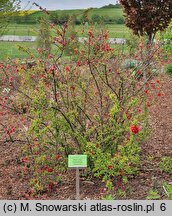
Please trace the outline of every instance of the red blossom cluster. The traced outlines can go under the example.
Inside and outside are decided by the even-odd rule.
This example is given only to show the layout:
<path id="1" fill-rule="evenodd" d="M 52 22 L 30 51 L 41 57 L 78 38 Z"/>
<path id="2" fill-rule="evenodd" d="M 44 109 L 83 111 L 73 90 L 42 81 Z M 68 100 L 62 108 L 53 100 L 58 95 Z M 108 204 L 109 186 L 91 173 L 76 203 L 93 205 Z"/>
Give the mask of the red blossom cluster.
<path id="1" fill-rule="evenodd" d="M 138 134 L 139 132 L 139 127 L 136 125 L 131 125 L 130 127 L 130 131 L 134 134 Z"/>

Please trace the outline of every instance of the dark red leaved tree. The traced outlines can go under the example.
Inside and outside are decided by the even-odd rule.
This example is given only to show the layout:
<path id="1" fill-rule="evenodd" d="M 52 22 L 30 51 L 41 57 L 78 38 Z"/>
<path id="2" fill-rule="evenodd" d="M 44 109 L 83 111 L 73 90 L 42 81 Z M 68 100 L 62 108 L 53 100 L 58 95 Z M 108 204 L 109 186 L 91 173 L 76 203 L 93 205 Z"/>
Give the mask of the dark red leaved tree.
<path id="1" fill-rule="evenodd" d="M 120 0 L 126 19 L 126 26 L 132 29 L 133 33 L 136 35 L 140 36 L 147 35 L 150 43 L 152 42 L 154 38 L 157 31 L 162 31 L 166 28 L 167 28 L 172 18 L 172 0 Z"/>

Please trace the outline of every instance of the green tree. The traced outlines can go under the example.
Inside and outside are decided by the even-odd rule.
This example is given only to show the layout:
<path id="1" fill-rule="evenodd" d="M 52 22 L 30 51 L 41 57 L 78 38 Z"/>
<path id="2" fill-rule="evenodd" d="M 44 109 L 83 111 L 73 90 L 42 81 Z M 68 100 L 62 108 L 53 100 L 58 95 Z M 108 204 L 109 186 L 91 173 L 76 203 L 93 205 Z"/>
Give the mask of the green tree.
<path id="1" fill-rule="evenodd" d="M 20 1 L 18 0 L 1 0 L 0 3 L 0 36 L 4 31 L 4 30 L 8 23 L 11 16 L 15 14 L 14 13 L 20 8 Z"/>

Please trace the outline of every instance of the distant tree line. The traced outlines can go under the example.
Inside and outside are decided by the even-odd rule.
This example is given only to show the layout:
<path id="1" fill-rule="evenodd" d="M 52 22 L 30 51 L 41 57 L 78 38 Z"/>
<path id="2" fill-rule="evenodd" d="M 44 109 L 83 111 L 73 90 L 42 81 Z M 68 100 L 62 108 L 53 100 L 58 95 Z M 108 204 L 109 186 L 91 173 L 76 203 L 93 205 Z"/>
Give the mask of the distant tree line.
<path id="1" fill-rule="evenodd" d="M 90 18 L 85 19 L 85 16 L 83 15 L 78 17 L 74 15 L 72 17 L 74 24 L 79 25 L 85 22 L 87 22 L 93 24 L 97 23 L 114 24 L 124 24 L 124 18 L 122 17 L 111 17 L 107 15 L 106 16 L 102 16 L 97 14 L 93 14 Z M 70 19 L 71 15 L 70 17 L 69 15 L 64 13 L 64 14 L 59 15 L 57 14 L 51 14 L 50 17 L 50 21 L 54 23 L 55 24 L 62 24 L 66 22 Z"/>
<path id="2" fill-rule="evenodd" d="M 66 13 L 64 13 L 58 14 L 58 13 L 54 11 L 53 13 L 53 10 L 50 14 L 49 18 L 52 23 L 59 25 L 63 24 L 69 21 L 70 18 L 72 17 L 74 24 L 79 25 L 85 22 L 87 22 L 91 24 L 99 23 L 112 24 L 124 24 L 124 18 L 122 17 L 112 17 L 107 15 L 101 16 L 103 15 L 94 14 L 90 17 L 86 19 L 85 20 L 85 16 L 83 15 L 78 16 L 74 15 L 71 16 Z M 11 23 L 22 24 L 37 24 L 41 18 L 42 16 L 43 15 L 38 12 L 38 14 L 37 15 L 31 14 L 23 16 L 15 16 L 11 17 Z"/>
<path id="3" fill-rule="evenodd" d="M 115 3 L 117 4 L 111 4 L 103 6 L 102 8 L 120 8 L 121 7 L 119 3 Z"/>

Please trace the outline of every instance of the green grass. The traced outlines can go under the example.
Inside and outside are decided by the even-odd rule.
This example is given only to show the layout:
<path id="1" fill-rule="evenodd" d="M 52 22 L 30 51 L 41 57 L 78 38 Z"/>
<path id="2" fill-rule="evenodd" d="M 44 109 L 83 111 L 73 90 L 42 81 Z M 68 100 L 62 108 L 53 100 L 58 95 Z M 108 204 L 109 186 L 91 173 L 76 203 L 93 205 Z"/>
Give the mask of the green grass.
<path id="1" fill-rule="evenodd" d="M 36 43 L 28 42 L 0 42 L 0 60 L 6 59 L 9 58 L 28 58 L 29 56 L 30 55 L 25 52 L 19 50 L 18 46 L 21 46 L 29 48 L 34 55 L 36 52 Z"/>
<path id="2" fill-rule="evenodd" d="M 0 58 L 1 60 L 7 58 L 7 57 L 14 58 L 27 58 L 29 55 L 26 53 L 19 51 L 17 45 L 29 47 L 33 52 L 36 48 L 36 42 L 0 42 Z M 10 35 L 11 35 L 27 36 L 29 31 L 29 35 L 30 35 L 35 36 L 37 35 L 38 27 L 40 26 L 36 25 L 25 25 L 17 24 L 19 25 L 13 24 L 14 25 L 11 24 L 5 34 Z M 128 28 L 125 27 L 125 25 L 114 24 L 114 25 L 109 24 L 104 26 L 105 29 L 109 30 L 109 37 L 116 38 L 125 38 L 129 37 L 129 32 Z M 84 27 L 80 26 L 76 25 L 75 27 L 77 32 L 78 32 L 78 36 L 83 36 L 83 34 L 81 32 L 83 28 Z"/>
<path id="3" fill-rule="evenodd" d="M 96 25 L 95 28 L 100 29 L 102 28 L 103 30 L 107 29 L 109 32 L 109 37 L 116 38 L 127 38 L 129 35 L 129 30 L 125 25 L 119 24 L 105 24 L 107 25 L 102 26 L 104 27 Z M 83 28 L 84 28 L 85 31 L 87 31 L 89 27 L 90 26 L 85 27 L 84 26 L 80 26 L 76 25 L 75 28 L 78 34 L 78 36 L 82 36 L 81 37 L 83 36 L 81 32 Z"/>
<path id="4" fill-rule="evenodd" d="M 38 33 L 37 28 L 38 30 L 39 25 L 35 25 L 34 23 L 34 25 L 24 24 L 10 24 L 5 30 L 4 35 L 11 35 L 24 36 L 28 36 L 28 35 L 32 36 L 36 36 Z"/>
<path id="5" fill-rule="evenodd" d="M 4 59 L 8 57 L 15 58 L 27 58 L 29 55 L 26 53 L 19 51 L 17 45 L 29 47 L 32 51 L 34 54 L 36 47 L 36 43 L 26 42 L 0 42 L 0 60 Z M 31 36 L 37 36 L 38 34 L 39 25 L 37 24 L 10 24 L 6 30 L 4 34 L 6 35 Z M 129 32 L 128 28 L 125 27 L 125 25 L 119 24 L 107 24 L 103 27 L 109 31 L 109 37 L 116 38 L 125 38 L 129 37 Z M 101 8 L 99 9 L 91 9 L 88 14 L 89 19 L 90 18 L 95 14 L 99 15 L 100 16 L 106 16 L 114 18 L 119 18 L 123 17 L 123 13 L 121 9 L 117 8 Z M 50 13 L 58 14 L 58 16 L 60 16 L 66 14 L 70 16 L 75 14 L 78 17 L 82 16 L 85 10 L 59 10 L 55 11 L 50 11 Z M 44 15 L 41 11 L 36 11 L 26 16 L 28 17 L 27 18 L 38 20 L 40 16 Z M 83 35 L 81 32 L 83 28 L 83 26 L 81 25 L 77 25 L 75 26 L 77 33 L 78 31 L 78 36 L 82 37 Z M 84 25 L 84 29 L 89 28 L 89 26 L 85 27 Z M 26 17 L 23 16 L 23 19 L 26 19 Z M 101 26 L 97 26 L 98 29 Z"/>
<path id="6" fill-rule="evenodd" d="M 111 24 L 107 24 L 105 27 L 109 30 L 109 37 L 116 38 L 125 38 L 129 37 L 129 30 L 125 25 L 119 24 L 113 24 L 115 25 Z"/>
<path id="7" fill-rule="evenodd" d="M 25 16 L 20 16 L 22 19 L 23 24 L 19 24 L 11 23 L 8 27 L 4 33 L 4 35 L 11 35 L 28 36 L 28 35 L 32 36 L 36 36 L 38 33 L 39 24 L 31 24 L 27 23 L 28 20 L 32 21 L 33 20 L 37 22 L 38 20 L 41 16 L 45 16 L 43 12 L 39 11 L 33 11 L 35 12 L 29 14 Z M 107 16 L 114 19 L 118 19 L 123 18 L 123 14 L 122 9 L 118 8 L 101 8 L 97 9 L 93 9 L 89 10 L 88 15 L 89 20 L 94 14 L 105 17 Z M 124 25 L 120 24 L 114 24 L 106 24 L 105 26 L 109 31 L 109 36 L 112 37 L 126 37 L 128 34 L 128 30 Z M 81 9 L 77 10 L 63 10 L 49 11 L 51 18 L 51 14 L 55 15 L 56 14 L 57 14 L 59 18 L 60 16 L 65 14 L 71 16 L 75 14 L 78 20 L 81 16 L 83 16 L 85 10 Z M 82 26 L 78 25 L 76 25 L 76 29 L 78 33 L 79 36 L 81 36 L 81 32 Z"/>
<path id="8" fill-rule="evenodd" d="M 11 35 L 26 36 L 30 35 L 31 36 L 35 36 L 39 33 L 38 32 L 39 25 L 35 25 L 21 24 L 10 24 L 6 30 L 4 34 L 5 35 Z M 109 30 L 109 37 L 116 38 L 126 38 L 128 35 L 129 37 L 129 32 L 128 28 L 124 25 L 120 24 L 107 24 L 106 23 L 105 28 Z M 81 32 L 83 28 L 82 25 L 76 25 L 75 27 L 77 32 L 79 36 L 82 36 Z"/>
<path id="9" fill-rule="evenodd" d="M 116 8 L 104 8 L 100 9 L 94 9 L 89 12 L 89 16 L 91 16 L 95 14 L 97 14 L 101 16 L 106 16 L 108 15 L 110 17 L 119 18 L 123 17 L 123 14 L 122 9 Z"/>

